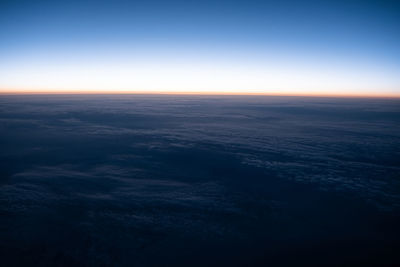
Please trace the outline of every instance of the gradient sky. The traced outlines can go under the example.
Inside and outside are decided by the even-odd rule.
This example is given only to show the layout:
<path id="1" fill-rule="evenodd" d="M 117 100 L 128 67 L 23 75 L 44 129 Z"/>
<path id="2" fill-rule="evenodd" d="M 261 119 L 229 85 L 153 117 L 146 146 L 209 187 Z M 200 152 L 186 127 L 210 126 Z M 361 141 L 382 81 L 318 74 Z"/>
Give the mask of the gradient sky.
<path id="1" fill-rule="evenodd" d="M 400 95 L 400 1 L 219 1 L 53 1 L 0 1 L 0 91 L 64 91 L 204 92 L 308 94 Z"/>

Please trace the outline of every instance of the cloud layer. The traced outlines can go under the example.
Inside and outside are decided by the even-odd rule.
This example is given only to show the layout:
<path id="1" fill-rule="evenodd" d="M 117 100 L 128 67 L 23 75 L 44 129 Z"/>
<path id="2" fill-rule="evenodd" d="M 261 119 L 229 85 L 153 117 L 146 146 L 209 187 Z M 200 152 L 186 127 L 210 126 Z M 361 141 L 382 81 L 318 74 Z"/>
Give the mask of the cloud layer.
<path id="1" fill-rule="evenodd" d="M 399 260 L 386 248 L 398 244 L 395 237 L 399 232 L 393 227 L 399 221 L 400 203 L 399 180 L 400 112 L 398 99 L 356 99 L 257 97 L 157 96 L 130 96 L 1 96 L 0 101 L 0 214 L 0 251 L 6 262 L 25 264 L 35 262 L 39 265 L 130 265 L 191 264 L 228 263 L 261 265 L 280 262 L 283 254 L 296 255 L 306 263 L 322 264 L 334 245 L 339 244 L 337 263 L 352 260 L 356 263 L 372 260 L 363 251 L 373 249 L 372 257 L 389 262 Z M 346 251 L 349 246 L 353 247 L 351 255 Z M 317 252 L 320 256 L 309 256 Z"/>

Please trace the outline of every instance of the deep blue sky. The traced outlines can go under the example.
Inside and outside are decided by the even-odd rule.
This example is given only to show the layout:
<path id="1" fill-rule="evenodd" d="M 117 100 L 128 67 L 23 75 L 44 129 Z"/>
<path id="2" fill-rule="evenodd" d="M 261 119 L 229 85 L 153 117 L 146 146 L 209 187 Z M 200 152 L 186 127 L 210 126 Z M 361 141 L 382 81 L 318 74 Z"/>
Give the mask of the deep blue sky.
<path id="1" fill-rule="evenodd" d="M 6 72 L 0 80 L 0 88 L 12 88 L 29 87 L 30 80 L 33 87 L 57 87 L 57 80 L 45 85 L 46 73 L 51 77 L 68 73 L 79 82 L 71 83 L 71 87 L 91 87 L 99 90 L 101 84 L 111 84 L 122 68 L 135 72 L 140 64 L 148 65 L 144 76 L 151 77 L 155 64 L 160 68 L 154 72 L 154 77 L 162 76 L 162 69 L 174 69 L 166 77 L 177 75 L 175 80 L 163 83 L 173 87 L 179 76 L 193 77 L 176 86 L 184 88 L 192 81 L 205 77 L 203 86 L 208 90 L 228 89 L 231 84 L 223 82 L 246 69 L 248 73 L 238 81 L 238 90 L 245 90 L 246 79 L 258 81 L 248 87 L 263 91 L 274 90 L 277 85 L 282 85 L 280 89 L 306 90 L 308 84 L 316 92 L 323 82 L 335 84 L 332 88 L 320 88 L 321 92 L 325 90 L 356 90 L 369 93 L 381 91 L 385 93 L 400 93 L 400 32 L 400 4 L 395 1 L 73 1 L 14 1 L 1 1 L 0 12 L 0 71 Z M 107 81 L 100 80 L 92 84 L 76 77 L 76 73 L 64 71 L 65 65 L 76 70 L 83 66 L 87 69 L 97 68 L 88 79 L 109 70 L 113 78 Z M 136 83 L 132 77 L 125 73 L 122 78 L 128 88 L 147 84 L 146 79 Z M 295 88 L 295 83 L 285 83 L 292 75 L 296 81 L 305 77 L 301 87 Z M 271 83 L 268 74 L 263 81 L 263 73 L 270 73 L 272 77 L 283 76 Z M 162 83 L 147 87 L 153 89 L 169 89 L 160 87 Z M 180 68 L 191 71 L 192 75 L 180 72 Z M 214 75 L 226 77 L 219 79 L 209 78 Z M 221 72 L 213 72 L 212 66 L 216 67 Z M 60 77 L 59 82 L 65 81 L 67 77 Z M 59 68 L 56 74 L 49 71 Z M 25 84 L 19 81 L 25 77 Z M 213 82 L 219 86 L 210 86 Z"/>

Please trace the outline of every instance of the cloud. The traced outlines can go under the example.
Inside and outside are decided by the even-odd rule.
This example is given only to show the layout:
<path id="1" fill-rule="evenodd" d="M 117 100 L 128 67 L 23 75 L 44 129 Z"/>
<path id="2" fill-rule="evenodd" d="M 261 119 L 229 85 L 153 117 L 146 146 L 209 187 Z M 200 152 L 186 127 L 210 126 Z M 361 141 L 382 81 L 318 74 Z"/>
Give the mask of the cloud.
<path id="1" fill-rule="evenodd" d="M 272 251 L 275 245 L 267 240 L 281 241 L 295 249 L 299 248 L 289 236 L 303 233 L 316 242 L 324 239 L 314 231 L 326 232 L 328 240 L 334 236 L 371 238 L 367 229 L 374 229 L 374 219 L 389 225 L 400 208 L 398 172 L 400 164 L 398 154 L 400 141 L 399 128 L 395 114 L 400 112 L 395 104 L 397 100 L 341 100 L 310 98 L 287 98 L 179 96 L 134 96 L 5 96 L 0 99 L 0 140 L 2 148 L 0 152 L 0 213 L 5 215 L 0 218 L 1 233 L 0 252 L 12 246 L 23 255 L 35 255 L 54 263 L 59 252 L 66 253 L 62 261 L 89 259 L 93 262 L 128 262 L 133 258 L 148 257 L 152 253 L 182 248 L 182 243 L 196 251 L 196 246 L 211 251 L 210 242 L 225 249 L 232 242 L 242 252 L 247 241 L 265 249 Z M 344 223 L 353 234 L 343 233 L 336 218 L 344 218 Z M 395 236 L 392 231 L 379 229 L 390 236 Z M 256 255 L 248 250 L 243 255 Z M 356 228 L 361 224 L 368 224 L 365 228 Z M 42 243 L 43 251 L 37 249 Z"/>

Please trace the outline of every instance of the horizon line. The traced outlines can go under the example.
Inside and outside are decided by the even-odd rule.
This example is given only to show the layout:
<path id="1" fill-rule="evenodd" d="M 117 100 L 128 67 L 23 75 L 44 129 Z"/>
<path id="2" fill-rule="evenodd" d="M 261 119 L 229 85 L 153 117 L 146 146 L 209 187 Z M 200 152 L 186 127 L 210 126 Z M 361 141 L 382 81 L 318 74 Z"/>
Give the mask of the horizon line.
<path id="1" fill-rule="evenodd" d="M 400 93 L 387 94 L 360 94 L 350 93 L 346 94 L 332 93 L 298 93 L 258 92 L 244 92 L 214 91 L 158 91 L 154 90 L 150 91 L 124 91 L 102 90 L 84 90 L 80 91 L 74 90 L 0 90 L 0 95 L 193 95 L 236 96 L 284 96 L 307 97 L 327 97 L 350 98 L 400 98 Z"/>

